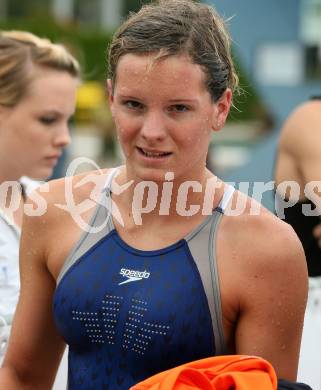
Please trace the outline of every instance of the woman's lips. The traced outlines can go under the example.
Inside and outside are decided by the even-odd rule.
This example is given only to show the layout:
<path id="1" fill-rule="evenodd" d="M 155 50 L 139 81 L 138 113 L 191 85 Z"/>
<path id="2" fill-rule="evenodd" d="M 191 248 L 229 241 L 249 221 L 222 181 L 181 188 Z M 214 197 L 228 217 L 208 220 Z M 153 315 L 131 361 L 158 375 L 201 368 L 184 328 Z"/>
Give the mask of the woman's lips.
<path id="1" fill-rule="evenodd" d="M 53 165 L 56 165 L 60 157 L 60 155 L 52 155 L 54 156 L 49 156 L 45 157 L 45 162 L 46 160 L 49 164 Z"/>
<path id="2" fill-rule="evenodd" d="M 138 150 L 140 154 L 147 158 L 157 159 L 161 159 L 162 158 L 167 157 L 172 154 L 171 152 L 156 150 L 147 149 L 139 147 L 137 147 Z"/>

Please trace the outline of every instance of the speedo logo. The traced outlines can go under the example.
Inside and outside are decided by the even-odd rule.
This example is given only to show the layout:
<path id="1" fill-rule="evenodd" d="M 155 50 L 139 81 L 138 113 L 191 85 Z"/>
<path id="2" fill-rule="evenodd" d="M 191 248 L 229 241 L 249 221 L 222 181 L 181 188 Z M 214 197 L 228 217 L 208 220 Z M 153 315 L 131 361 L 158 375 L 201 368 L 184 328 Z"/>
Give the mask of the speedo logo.
<path id="1" fill-rule="evenodd" d="M 150 275 L 150 273 L 145 270 L 143 271 L 139 271 L 122 268 L 119 273 L 121 275 L 128 279 L 126 279 L 118 284 L 119 285 L 125 284 L 131 282 L 138 281 L 144 279 L 148 279 Z"/>

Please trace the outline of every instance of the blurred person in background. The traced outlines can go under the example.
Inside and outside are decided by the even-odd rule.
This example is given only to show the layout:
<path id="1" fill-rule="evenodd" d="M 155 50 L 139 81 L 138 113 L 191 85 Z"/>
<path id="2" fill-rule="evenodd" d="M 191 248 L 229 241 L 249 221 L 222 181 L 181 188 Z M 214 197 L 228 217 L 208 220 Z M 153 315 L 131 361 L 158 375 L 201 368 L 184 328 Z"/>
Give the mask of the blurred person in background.
<path id="1" fill-rule="evenodd" d="M 231 106 L 233 91 L 237 91 L 238 81 L 231 54 L 230 39 L 223 20 L 212 7 L 189 0 L 165 0 L 150 3 L 123 23 L 115 34 L 109 50 L 109 101 L 118 136 L 125 158 L 124 166 L 52 181 L 48 192 L 37 192 L 48 205 L 47 212 L 38 218 L 25 216 L 21 244 L 22 287 L 10 341 L 0 376 L 0 387 L 13 389 L 50 388 L 66 342 L 69 346 L 68 389 L 73 390 L 102 389 L 125 390 L 151 375 L 184 363 L 212 356 L 228 354 L 255 355 L 270 361 L 279 377 L 293 385 L 296 375 L 307 288 L 306 264 L 301 244 L 291 228 L 262 207 L 256 216 L 250 212 L 253 201 L 219 179 L 205 167 L 211 135 L 223 128 Z M 73 201 L 70 209 L 56 207 L 65 203 L 66 187 Z M 245 204 L 244 210 L 234 216 L 228 213 L 240 202 Z M 215 191 L 205 195 L 208 182 L 215 184 Z M 155 192 L 144 197 L 146 185 L 150 185 Z M 156 203 L 148 212 L 145 206 L 149 200 Z M 202 207 L 208 200 L 207 213 Z M 140 204 L 136 194 L 142 195 Z M 193 182 L 196 187 L 185 187 Z"/>
<path id="2" fill-rule="evenodd" d="M 64 47 L 24 31 L 0 31 L 0 192 L 0 335 L 1 343 L 0 362 L 6 345 L 6 341 L 19 297 L 20 284 L 18 254 L 22 220 L 26 197 L 39 183 L 35 180 L 43 180 L 51 176 L 64 148 L 70 141 L 68 123 L 75 110 L 76 90 L 80 75 L 78 62 Z"/>
<path id="3" fill-rule="evenodd" d="M 285 182 L 290 182 L 285 193 L 276 192 L 277 210 L 280 205 L 284 211 L 284 220 L 292 226 L 300 239 L 305 252 L 309 277 L 309 290 L 307 308 L 305 316 L 298 375 L 299 379 L 309 384 L 316 390 L 321 390 L 321 222 L 320 218 L 321 212 L 320 196 L 321 186 L 321 96 L 316 97 L 296 107 L 285 122 L 281 130 L 275 169 L 275 177 L 276 187 Z"/>

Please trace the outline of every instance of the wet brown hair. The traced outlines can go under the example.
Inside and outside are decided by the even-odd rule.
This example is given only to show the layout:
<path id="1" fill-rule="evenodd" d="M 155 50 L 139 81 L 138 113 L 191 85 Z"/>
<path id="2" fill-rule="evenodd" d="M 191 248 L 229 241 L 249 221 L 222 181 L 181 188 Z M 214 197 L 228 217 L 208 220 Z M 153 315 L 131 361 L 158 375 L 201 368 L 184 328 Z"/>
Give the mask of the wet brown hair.
<path id="1" fill-rule="evenodd" d="M 109 75 L 114 86 L 116 81 L 117 65 L 121 57 L 128 53 L 139 54 L 156 53 L 156 59 L 164 58 L 171 55 L 187 54 L 192 62 L 201 66 L 206 77 L 206 85 L 214 102 L 219 99 L 228 87 L 233 91 L 238 90 L 238 80 L 231 54 L 231 39 L 224 22 L 213 7 L 190 0 L 158 0 L 144 6 L 135 14 L 131 14 L 127 20 L 122 24 L 116 32 L 109 48 Z"/>

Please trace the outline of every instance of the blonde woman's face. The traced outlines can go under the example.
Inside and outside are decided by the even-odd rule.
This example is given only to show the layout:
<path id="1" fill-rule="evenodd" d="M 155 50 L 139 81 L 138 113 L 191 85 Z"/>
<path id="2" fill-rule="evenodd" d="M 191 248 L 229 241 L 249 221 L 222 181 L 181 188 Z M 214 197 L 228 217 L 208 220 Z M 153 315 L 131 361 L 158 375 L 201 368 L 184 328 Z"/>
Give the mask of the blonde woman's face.
<path id="1" fill-rule="evenodd" d="M 34 78 L 25 97 L 13 108 L 0 107 L 0 137 L 1 141 L 0 148 L 1 154 L 0 159 L 12 173 L 16 179 L 24 175 L 39 179 L 44 179 L 50 176 L 62 153 L 63 149 L 70 141 L 68 122 L 74 112 L 78 80 L 65 72 L 42 68 L 37 68 L 35 72 Z"/>

